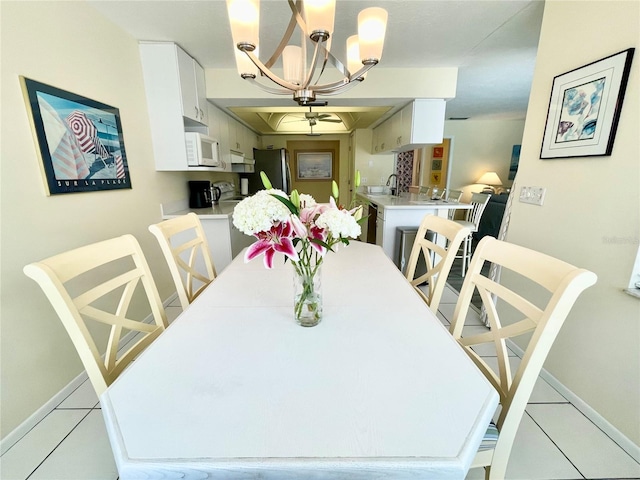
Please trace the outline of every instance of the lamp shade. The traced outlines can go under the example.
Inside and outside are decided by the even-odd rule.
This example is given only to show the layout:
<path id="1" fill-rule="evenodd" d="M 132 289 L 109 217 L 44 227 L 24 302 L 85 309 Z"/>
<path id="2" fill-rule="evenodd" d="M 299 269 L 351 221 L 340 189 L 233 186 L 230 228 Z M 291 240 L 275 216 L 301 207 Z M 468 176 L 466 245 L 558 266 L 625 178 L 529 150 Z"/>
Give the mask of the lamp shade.
<path id="1" fill-rule="evenodd" d="M 235 56 L 237 69 L 240 76 L 247 75 L 253 75 L 254 77 L 259 75 L 259 70 L 246 54 L 236 48 L 235 51 Z M 259 49 L 258 47 L 253 51 L 254 55 L 259 56 Z"/>
<path id="2" fill-rule="evenodd" d="M 243 43 L 250 44 L 257 48 L 259 41 L 259 20 L 260 4 L 259 0 L 227 0 L 227 7 L 234 46 Z"/>
<path id="3" fill-rule="evenodd" d="M 283 62 L 284 79 L 289 82 L 298 85 L 302 83 L 303 72 L 302 57 L 302 51 L 301 47 L 294 45 L 288 45 L 284 48 L 282 56 Z"/>
<path id="4" fill-rule="evenodd" d="M 358 31 L 360 55 L 362 62 L 379 61 L 381 57 L 383 49 L 388 15 L 386 10 L 378 7 L 370 7 L 361 11 L 358 16 Z"/>
<path id="5" fill-rule="evenodd" d="M 500 186 L 502 183 L 496 172 L 485 172 L 477 181 L 476 183 L 486 185 L 492 186 L 496 185 Z"/>
<path id="6" fill-rule="evenodd" d="M 315 34 L 319 34 L 325 39 L 329 37 L 333 34 L 335 16 L 336 0 L 304 0 L 304 10 L 305 20 L 309 36 L 314 39 Z"/>
<path id="7" fill-rule="evenodd" d="M 360 58 L 359 47 L 359 42 L 358 35 L 353 35 L 347 38 L 347 68 L 352 76 L 356 72 L 362 68 L 362 63 Z M 361 77 L 366 79 L 366 73 Z"/>

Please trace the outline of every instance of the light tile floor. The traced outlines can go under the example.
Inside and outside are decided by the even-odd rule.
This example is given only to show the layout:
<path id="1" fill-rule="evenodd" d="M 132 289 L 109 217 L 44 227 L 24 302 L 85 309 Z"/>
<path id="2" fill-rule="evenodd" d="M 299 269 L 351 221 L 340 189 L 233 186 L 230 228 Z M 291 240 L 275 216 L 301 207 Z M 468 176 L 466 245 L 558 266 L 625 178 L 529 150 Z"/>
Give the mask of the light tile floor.
<path id="1" fill-rule="evenodd" d="M 640 465 L 546 382 L 539 378 L 516 437 L 506 477 L 514 480 L 553 479 L 625 479 L 640 478 Z M 118 476 L 105 429 L 99 403 L 90 383 L 86 381 L 0 458 L 0 480 L 116 480 Z M 448 288 L 438 315 L 444 324 L 448 325 L 457 296 L 454 290 Z M 469 472 L 467 479 L 484 479 L 482 469 L 475 469 Z M 178 306 L 170 306 L 167 310 L 170 318 L 175 318 L 181 310 Z M 483 328 L 478 318 L 469 318 L 477 330 Z M 514 366 L 520 360 L 514 353 L 513 360 Z"/>

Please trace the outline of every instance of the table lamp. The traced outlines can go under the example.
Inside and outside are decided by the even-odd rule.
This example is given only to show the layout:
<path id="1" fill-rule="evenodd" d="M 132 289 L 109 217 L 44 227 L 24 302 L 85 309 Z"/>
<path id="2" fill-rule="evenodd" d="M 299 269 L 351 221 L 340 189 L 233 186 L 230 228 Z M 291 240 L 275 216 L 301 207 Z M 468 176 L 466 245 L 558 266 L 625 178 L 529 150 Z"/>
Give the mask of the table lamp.
<path id="1" fill-rule="evenodd" d="M 494 193 L 497 193 L 495 186 L 501 186 L 502 183 L 496 172 L 486 172 L 475 182 L 478 184 L 487 185 L 490 190 Z"/>

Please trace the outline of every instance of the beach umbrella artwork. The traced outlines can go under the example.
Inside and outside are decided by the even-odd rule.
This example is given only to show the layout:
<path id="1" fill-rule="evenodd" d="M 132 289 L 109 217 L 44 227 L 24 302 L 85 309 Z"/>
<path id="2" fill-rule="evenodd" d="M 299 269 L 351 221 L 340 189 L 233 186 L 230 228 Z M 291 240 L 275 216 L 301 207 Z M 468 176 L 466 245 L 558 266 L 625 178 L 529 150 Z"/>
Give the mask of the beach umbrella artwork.
<path id="1" fill-rule="evenodd" d="M 56 179 L 61 180 L 71 180 L 85 178 L 89 175 L 90 171 L 76 137 L 70 130 L 52 106 L 42 98 L 38 100 L 45 130 L 47 141 L 51 155 L 51 160 Z"/>
<path id="2" fill-rule="evenodd" d="M 76 110 L 67 116 L 66 121 L 68 126 L 76 137 L 83 152 L 88 153 L 94 153 L 99 156 L 102 160 L 109 158 L 109 153 L 98 137 L 97 133 L 97 129 L 91 120 L 81 111 Z"/>

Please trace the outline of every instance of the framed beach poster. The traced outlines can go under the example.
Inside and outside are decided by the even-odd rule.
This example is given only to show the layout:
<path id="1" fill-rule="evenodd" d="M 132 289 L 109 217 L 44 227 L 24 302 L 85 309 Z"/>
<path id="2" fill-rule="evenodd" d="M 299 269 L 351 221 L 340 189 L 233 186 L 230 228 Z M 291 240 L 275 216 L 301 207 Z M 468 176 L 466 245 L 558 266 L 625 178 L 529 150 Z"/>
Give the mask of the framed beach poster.
<path id="1" fill-rule="evenodd" d="M 329 180 L 333 179 L 333 157 L 332 152 L 319 152 L 297 153 L 296 162 L 296 181 L 313 180 Z"/>
<path id="2" fill-rule="evenodd" d="M 39 154 L 41 158 L 41 167 L 48 195 L 82 192 L 131 188 L 131 183 L 125 149 L 119 112 L 117 108 L 21 76 L 21 81 Z"/>
<path id="3" fill-rule="evenodd" d="M 607 156 L 611 154 L 635 48 L 631 48 L 555 77 L 553 83 L 540 157 L 542 159 L 595 156 Z"/>

